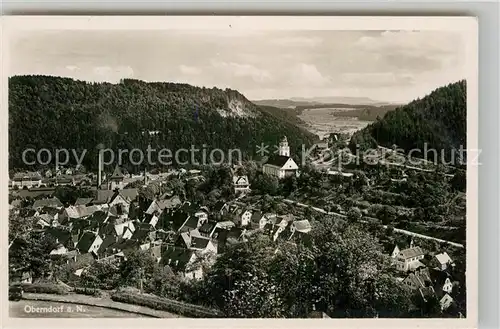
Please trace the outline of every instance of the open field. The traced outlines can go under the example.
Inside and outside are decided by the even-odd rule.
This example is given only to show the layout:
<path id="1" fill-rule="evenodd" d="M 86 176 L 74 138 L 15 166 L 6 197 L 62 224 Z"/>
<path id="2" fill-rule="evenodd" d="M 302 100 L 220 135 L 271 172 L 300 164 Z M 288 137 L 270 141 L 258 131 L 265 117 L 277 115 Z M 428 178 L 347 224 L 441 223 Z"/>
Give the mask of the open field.
<path id="1" fill-rule="evenodd" d="M 307 123 L 307 129 L 313 133 L 321 137 L 327 136 L 331 133 L 346 133 L 351 134 L 365 127 L 371 123 L 371 121 L 363 121 L 358 119 L 355 115 L 354 109 L 342 108 L 313 108 L 303 110 L 299 117 L 302 120 Z M 353 112 L 353 117 L 348 116 L 348 112 Z M 337 116 L 338 113 L 342 113 L 342 116 Z"/>

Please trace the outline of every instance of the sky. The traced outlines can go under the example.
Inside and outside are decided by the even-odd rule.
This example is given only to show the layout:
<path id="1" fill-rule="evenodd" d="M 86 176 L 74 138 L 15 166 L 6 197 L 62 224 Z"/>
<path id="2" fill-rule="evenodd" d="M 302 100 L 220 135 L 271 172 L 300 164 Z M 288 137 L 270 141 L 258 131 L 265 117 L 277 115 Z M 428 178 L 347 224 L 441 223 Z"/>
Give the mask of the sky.
<path id="1" fill-rule="evenodd" d="M 18 32 L 10 42 L 10 75 L 39 74 L 71 77 L 79 80 L 117 82 L 123 78 L 187 83 L 199 86 L 237 89 L 250 100 L 301 97 L 367 97 L 378 101 L 404 103 L 426 95 L 436 88 L 465 78 L 465 40 L 459 32 L 443 31 L 266 31 L 259 30 L 213 31 L 98 31 L 40 31 Z"/>

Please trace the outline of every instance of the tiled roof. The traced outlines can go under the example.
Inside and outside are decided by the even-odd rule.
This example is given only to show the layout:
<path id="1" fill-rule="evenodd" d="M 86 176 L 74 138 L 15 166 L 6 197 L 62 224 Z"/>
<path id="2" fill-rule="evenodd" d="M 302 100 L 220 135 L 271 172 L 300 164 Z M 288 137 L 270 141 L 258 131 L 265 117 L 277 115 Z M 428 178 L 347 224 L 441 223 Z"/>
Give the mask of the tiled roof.
<path id="1" fill-rule="evenodd" d="M 445 252 L 435 255 L 435 257 L 438 261 L 441 264 L 445 264 L 452 263 L 452 261 L 449 255 Z"/>
<path id="2" fill-rule="evenodd" d="M 26 180 L 37 181 L 42 180 L 42 176 L 37 172 L 24 172 L 22 173 L 18 173 L 14 174 L 14 176 L 12 180 L 17 181 Z"/>
<path id="3" fill-rule="evenodd" d="M 199 229 L 199 231 L 206 234 L 210 234 L 214 229 L 216 227 L 217 223 L 211 222 L 205 222 Z"/>
<path id="4" fill-rule="evenodd" d="M 77 247 L 81 252 L 83 252 L 87 253 L 89 250 L 91 246 L 96 239 L 97 237 L 95 233 L 91 232 L 85 232 L 82 236 L 78 242 Z"/>
<path id="5" fill-rule="evenodd" d="M 276 155 L 272 156 L 271 156 L 266 163 L 266 164 L 276 166 L 282 168 L 284 165 L 290 158 L 286 156 Z"/>
<path id="6" fill-rule="evenodd" d="M 194 252 L 190 250 L 182 248 L 175 247 L 173 246 L 169 246 L 164 250 L 162 254 L 163 263 L 169 266 L 173 269 L 179 271 L 185 271 L 188 264 Z"/>
<path id="7" fill-rule="evenodd" d="M 183 225 L 180 229 L 182 231 L 187 231 L 189 230 L 196 229 L 198 224 L 198 218 L 194 216 L 190 216 Z"/>
<path id="8" fill-rule="evenodd" d="M 122 172 L 119 166 L 117 165 L 114 170 L 112 175 L 111 175 L 110 179 L 123 179 L 125 177 Z"/>
<path id="9" fill-rule="evenodd" d="M 210 241 L 210 239 L 209 238 L 201 237 L 192 237 L 191 242 L 191 248 L 196 249 L 201 249 L 201 250 L 205 249 Z"/>
<path id="10" fill-rule="evenodd" d="M 307 232 L 311 230 L 313 228 L 308 220 L 299 220 L 301 221 L 296 221 L 295 220 L 294 225 L 297 230 L 298 231 L 303 232 Z"/>
<path id="11" fill-rule="evenodd" d="M 54 197 L 52 198 L 46 199 L 36 200 L 33 205 L 33 209 L 38 209 L 44 207 L 48 207 L 59 208 L 64 206 L 58 198 Z"/>
<path id="12" fill-rule="evenodd" d="M 233 176 L 233 184 L 238 185 L 249 185 L 248 176 L 244 175 L 242 176 Z"/>
<path id="13" fill-rule="evenodd" d="M 424 255 L 424 254 L 423 250 L 419 247 L 413 247 L 415 248 L 411 248 L 405 249 L 400 251 L 400 255 L 405 259 L 411 258 L 419 256 Z"/>
<path id="14" fill-rule="evenodd" d="M 74 205 L 77 206 L 81 205 L 85 206 L 89 204 L 93 201 L 93 198 L 78 198 L 75 203 Z"/>
<path id="15" fill-rule="evenodd" d="M 95 200 L 96 202 L 105 203 L 111 202 L 113 197 L 116 197 L 115 192 L 114 190 L 108 190 L 98 189 L 97 192 Z M 125 189 L 119 190 L 119 194 L 127 200 L 131 201 L 136 199 L 138 195 L 138 189 L 133 188 L 131 189 Z"/>
<path id="16" fill-rule="evenodd" d="M 263 217 L 263 213 L 259 211 L 255 212 L 254 212 L 251 217 L 251 221 L 254 222 L 259 222 L 262 217 Z"/>
<path id="17" fill-rule="evenodd" d="M 178 206 L 182 203 L 179 197 L 177 196 L 176 196 L 171 197 L 171 198 L 158 201 L 158 205 L 161 210 L 168 209 L 172 209 Z"/>

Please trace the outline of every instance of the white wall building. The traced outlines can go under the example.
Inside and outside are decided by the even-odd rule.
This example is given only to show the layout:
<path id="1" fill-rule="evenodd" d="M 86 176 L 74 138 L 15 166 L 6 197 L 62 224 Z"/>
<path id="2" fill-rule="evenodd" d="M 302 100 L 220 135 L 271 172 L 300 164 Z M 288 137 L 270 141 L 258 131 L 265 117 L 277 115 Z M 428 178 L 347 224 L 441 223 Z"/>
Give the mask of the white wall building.
<path id="1" fill-rule="evenodd" d="M 276 177 L 280 179 L 290 176 L 296 176 L 297 174 L 298 166 L 295 162 L 290 156 L 290 149 L 288 145 L 287 139 L 285 136 L 279 144 L 279 151 L 277 156 L 270 157 L 266 164 L 263 165 L 263 173 Z"/>

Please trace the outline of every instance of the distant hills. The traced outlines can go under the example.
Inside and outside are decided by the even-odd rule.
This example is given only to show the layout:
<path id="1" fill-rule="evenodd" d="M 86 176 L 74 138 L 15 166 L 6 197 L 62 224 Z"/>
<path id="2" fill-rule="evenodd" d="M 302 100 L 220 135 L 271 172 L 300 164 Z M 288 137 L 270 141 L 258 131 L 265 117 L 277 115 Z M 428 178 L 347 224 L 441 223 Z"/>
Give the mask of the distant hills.
<path id="1" fill-rule="evenodd" d="M 378 101 L 365 97 L 342 97 L 313 97 L 309 98 L 301 97 L 293 97 L 289 99 L 275 99 L 253 100 L 253 104 L 285 108 L 296 108 L 300 107 L 303 108 L 325 106 L 351 107 L 364 106 L 378 106 L 395 105 L 391 103 Z"/>
<path id="2" fill-rule="evenodd" d="M 466 80 L 458 82 L 436 89 L 422 99 L 418 99 L 387 113 L 384 117 L 371 124 L 364 129 L 355 133 L 351 140 L 351 148 L 358 144 L 363 149 L 377 144 L 388 147 L 395 145 L 407 152 L 413 149 L 419 150 L 423 153 L 413 153 L 413 156 L 422 157 L 425 149 L 435 149 L 439 155 L 443 152 L 445 161 L 451 161 L 454 151 L 460 150 L 460 146 L 466 149 L 466 129 L 467 123 L 466 116 L 467 112 L 466 87 Z"/>
<path id="3" fill-rule="evenodd" d="M 317 138 L 299 126 L 303 124 L 299 118 L 280 108 L 255 105 L 237 91 L 229 89 L 205 88 L 195 87 L 187 84 L 167 83 L 149 83 L 137 80 L 126 79 L 117 84 L 84 82 L 67 78 L 47 76 L 16 76 L 9 78 L 9 164 L 11 168 L 25 168 L 20 154 L 27 148 L 54 150 L 58 148 L 88 150 L 84 164 L 87 168 L 96 168 L 96 146 L 102 142 L 106 147 L 127 149 L 138 148 L 145 150 L 149 143 L 153 149 L 168 148 L 174 152 L 182 147 L 188 149 L 193 145 L 199 149 L 205 144 L 208 150 L 216 148 L 224 150 L 239 148 L 245 157 L 252 157 L 256 150 L 256 145 L 263 143 L 274 145 L 286 134 L 293 152 L 297 152 L 302 144 L 309 145 Z M 132 173 L 135 168 L 128 168 Z"/>
<path id="4" fill-rule="evenodd" d="M 304 110 L 309 109 L 329 108 L 336 109 L 352 109 L 348 111 L 336 111 L 332 114 L 337 117 L 354 117 L 362 121 L 373 121 L 377 119 L 377 117 L 383 117 L 386 113 L 395 109 L 399 105 L 375 101 L 369 98 L 359 97 L 320 97 L 318 98 L 302 98 L 280 99 L 274 99 L 251 101 L 255 104 L 262 106 L 267 106 L 284 109 L 291 115 L 300 115 Z"/>

